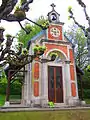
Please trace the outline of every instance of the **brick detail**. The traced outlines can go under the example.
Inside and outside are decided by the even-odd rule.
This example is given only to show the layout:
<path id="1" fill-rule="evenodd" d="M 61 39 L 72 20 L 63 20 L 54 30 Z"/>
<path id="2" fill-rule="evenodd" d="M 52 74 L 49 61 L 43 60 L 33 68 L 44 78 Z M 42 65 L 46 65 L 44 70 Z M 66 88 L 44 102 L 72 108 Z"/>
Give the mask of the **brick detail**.
<path id="1" fill-rule="evenodd" d="M 39 63 L 35 63 L 34 66 L 34 79 L 39 79 Z"/>
<path id="2" fill-rule="evenodd" d="M 72 65 L 70 65 L 70 76 L 71 80 L 75 80 L 75 75 L 74 66 Z"/>
<path id="3" fill-rule="evenodd" d="M 39 83 L 40 82 L 36 81 L 34 83 L 34 96 L 37 97 L 39 96 Z"/>
<path id="4" fill-rule="evenodd" d="M 75 83 L 71 83 L 71 89 L 73 98 L 74 97 L 76 96 L 76 87 Z"/>
<path id="5" fill-rule="evenodd" d="M 68 58 L 68 55 L 67 46 L 63 46 L 52 44 L 46 44 L 46 48 L 47 48 L 45 52 L 45 54 L 50 50 L 56 48 L 54 49 L 58 49 L 65 53 Z"/>

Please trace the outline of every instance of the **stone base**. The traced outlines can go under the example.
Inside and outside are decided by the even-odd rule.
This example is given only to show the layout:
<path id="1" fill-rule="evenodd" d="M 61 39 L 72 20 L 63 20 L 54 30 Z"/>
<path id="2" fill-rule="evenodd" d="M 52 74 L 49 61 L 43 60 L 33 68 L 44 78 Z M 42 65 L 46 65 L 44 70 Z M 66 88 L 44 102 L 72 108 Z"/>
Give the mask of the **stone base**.
<path id="1" fill-rule="evenodd" d="M 68 104 L 66 105 L 72 106 L 76 106 L 80 105 L 80 100 L 78 98 L 74 98 L 70 97 L 72 98 L 68 98 L 66 102 Z"/>
<path id="2" fill-rule="evenodd" d="M 29 107 L 30 107 L 31 103 L 31 101 L 29 100 L 23 100 L 22 98 L 21 103 L 21 104 L 26 106 Z"/>
<path id="3" fill-rule="evenodd" d="M 10 102 L 9 101 L 5 101 L 4 107 L 9 107 L 10 106 Z"/>
<path id="4" fill-rule="evenodd" d="M 40 107 L 40 97 L 32 97 L 31 99 L 27 101 L 26 99 L 25 101 L 25 105 L 28 106 L 33 107 L 31 108 L 36 107 Z"/>
<path id="5" fill-rule="evenodd" d="M 48 107 L 48 99 L 47 101 L 46 97 L 42 97 L 40 100 L 40 103 L 41 107 Z"/>

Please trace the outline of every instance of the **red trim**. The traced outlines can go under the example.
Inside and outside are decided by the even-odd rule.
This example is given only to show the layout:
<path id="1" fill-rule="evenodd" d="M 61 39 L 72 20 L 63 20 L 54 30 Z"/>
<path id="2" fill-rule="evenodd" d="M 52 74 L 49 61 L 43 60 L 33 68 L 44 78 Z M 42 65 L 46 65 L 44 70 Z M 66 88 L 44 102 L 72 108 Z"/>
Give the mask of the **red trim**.
<path id="1" fill-rule="evenodd" d="M 49 25 L 48 32 L 48 39 L 58 40 L 62 40 L 62 26 L 51 25 L 50 27 Z M 53 27 L 57 28 L 60 32 L 60 35 L 57 37 L 52 36 L 50 32 Z"/>

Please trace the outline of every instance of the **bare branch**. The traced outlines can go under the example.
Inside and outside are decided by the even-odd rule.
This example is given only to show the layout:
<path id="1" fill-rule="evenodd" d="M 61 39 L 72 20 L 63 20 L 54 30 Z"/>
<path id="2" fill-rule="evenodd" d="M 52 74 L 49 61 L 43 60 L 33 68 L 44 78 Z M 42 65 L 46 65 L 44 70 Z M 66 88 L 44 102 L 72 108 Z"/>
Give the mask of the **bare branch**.
<path id="1" fill-rule="evenodd" d="M 22 3 L 21 9 L 24 10 L 28 11 L 29 9 L 28 5 L 34 1 L 32 0 L 28 0 L 28 1 L 23 4 Z"/>
<path id="2" fill-rule="evenodd" d="M 26 17 L 27 20 L 35 24 L 43 29 L 43 26 L 27 18 Z"/>
<path id="3" fill-rule="evenodd" d="M 73 21 L 74 19 L 75 24 L 79 25 L 77 26 L 80 27 L 84 32 L 85 30 L 85 26 L 80 25 L 76 20 L 75 17 L 72 17 Z"/>
<path id="4" fill-rule="evenodd" d="M 81 6 L 82 7 L 86 7 L 86 6 L 83 1 L 82 3 L 82 0 L 77 0 L 77 1 Z"/>
<path id="5" fill-rule="evenodd" d="M 0 20 L 4 20 L 12 22 L 10 21 L 18 21 L 18 19 L 12 14 L 10 14 L 14 8 L 16 4 L 18 1 L 19 0 L 2 0 L 2 3 L 0 7 Z M 32 4 L 33 0 L 29 0 L 27 1 L 23 4 L 21 5 L 20 9 L 25 11 L 26 13 L 29 9 L 29 7 L 28 7 L 31 2 Z M 23 19 L 19 20 L 21 21 L 25 19 L 24 17 Z"/>
<path id="6" fill-rule="evenodd" d="M 3 16 L 2 20 L 5 20 L 11 22 L 18 22 L 18 19 L 16 18 L 14 14 L 10 14 L 7 16 Z M 20 20 L 19 21 L 23 21 L 24 19 Z"/>
<path id="7" fill-rule="evenodd" d="M 83 0 L 77 0 L 77 1 L 81 6 L 82 7 L 83 7 L 86 19 L 87 21 L 88 19 L 88 23 L 90 27 L 90 16 L 89 18 L 88 14 L 86 10 L 86 6 L 84 2 L 81 1 Z"/>
<path id="8" fill-rule="evenodd" d="M 2 5 L 0 7 L 0 11 L 1 9 L 0 14 L 0 20 L 3 19 L 3 16 L 7 16 L 11 13 L 14 8 L 15 4 L 16 6 L 17 0 L 2 0 Z"/>
<path id="9" fill-rule="evenodd" d="M 78 25 L 78 27 L 80 27 L 85 33 L 85 26 L 80 25 L 76 20 L 73 14 L 73 13 L 72 9 L 69 9 L 70 16 L 69 17 L 73 19 L 76 25 Z"/>
<path id="10" fill-rule="evenodd" d="M 20 22 L 19 23 L 19 24 L 21 27 L 26 33 L 26 34 L 30 34 L 30 31 L 28 31 L 24 28 Z"/>

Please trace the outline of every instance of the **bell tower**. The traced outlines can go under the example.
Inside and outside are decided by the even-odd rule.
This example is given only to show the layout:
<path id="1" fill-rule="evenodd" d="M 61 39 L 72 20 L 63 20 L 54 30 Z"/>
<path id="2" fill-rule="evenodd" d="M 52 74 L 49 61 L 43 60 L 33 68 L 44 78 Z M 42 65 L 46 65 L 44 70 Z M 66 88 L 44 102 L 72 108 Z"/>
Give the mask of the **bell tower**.
<path id="1" fill-rule="evenodd" d="M 59 23 L 60 22 L 59 19 L 60 14 L 57 13 L 54 8 L 57 6 L 53 3 L 51 4 L 52 10 L 52 11 L 48 13 L 48 16 L 47 14 L 49 22 L 52 23 L 50 22 L 55 23 Z"/>
<path id="2" fill-rule="evenodd" d="M 51 4 L 52 10 L 52 11 L 48 13 L 47 17 L 48 16 L 49 23 L 50 21 L 50 25 L 48 29 L 48 39 L 51 40 L 63 40 L 63 35 L 62 28 L 64 23 L 60 22 L 59 16 L 61 15 L 55 11 L 55 9 L 56 5 L 53 3 Z"/>

